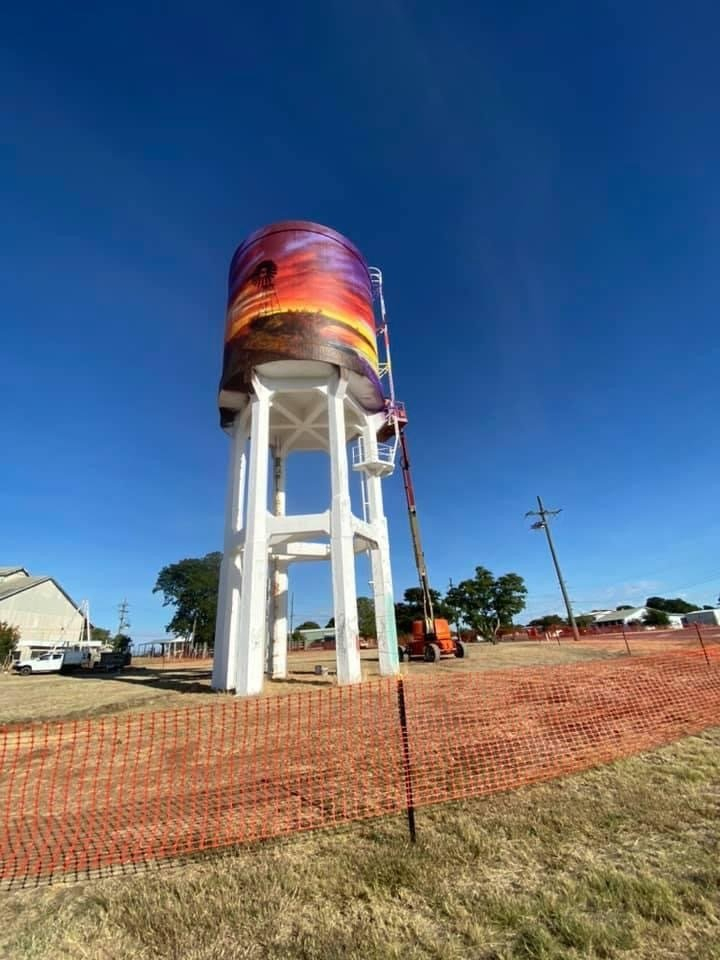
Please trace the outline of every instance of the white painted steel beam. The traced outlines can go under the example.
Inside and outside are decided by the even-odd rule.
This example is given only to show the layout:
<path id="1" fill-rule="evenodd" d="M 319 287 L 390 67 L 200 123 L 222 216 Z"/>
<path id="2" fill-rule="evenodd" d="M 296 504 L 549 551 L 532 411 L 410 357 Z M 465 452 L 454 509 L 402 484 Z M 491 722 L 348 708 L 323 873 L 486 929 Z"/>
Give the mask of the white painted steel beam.
<path id="1" fill-rule="evenodd" d="M 288 624 L 288 562 L 275 557 L 272 562 L 271 586 L 269 604 L 269 623 L 268 672 L 273 679 L 285 678 L 287 674 Z M 286 505 L 286 461 L 280 452 L 276 450 L 273 457 L 273 517 L 284 517 Z"/>
<path id="2" fill-rule="evenodd" d="M 273 546 L 287 542 L 294 537 L 315 537 L 330 536 L 330 527 L 331 521 L 330 510 L 319 514 L 311 514 L 280 516 L 269 516 L 267 521 L 268 527 L 269 544 Z"/>
<path id="3" fill-rule="evenodd" d="M 245 488 L 247 427 L 245 416 L 238 415 L 232 423 L 225 521 L 225 540 L 223 558 L 221 565 L 212 675 L 212 687 L 218 690 L 229 690 L 235 687 L 236 657 L 238 645 L 238 622 L 240 595 L 242 579 L 242 561 L 239 544 L 243 524 Z"/>
<path id="4" fill-rule="evenodd" d="M 399 674 L 399 658 L 387 521 L 384 513 L 381 477 L 369 475 L 367 479 L 368 505 L 368 519 L 375 538 L 375 545 L 370 551 L 370 556 L 373 586 L 373 599 L 376 624 L 380 673 L 384 676 Z M 370 459 L 377 459 L 377 443 L 376 428 L 369 419 L 363 437 Z"/>
<path id="5" fill-rule="evenodd" d="M 331 557 L 335 626 L 337 674 L 339 684 L 350 684 L 361 681 L 361 671 L 357 609 L 354 546 L 354 539 L 350 498 L 344 403 L 347 386 L 347 374 L 343 371 L 330 384 L 328 392 L 328 429 L 330 448 L 331 474 Z"/>
<path id="6" fill-rule="evenodd" d="M 267 532 L 268 522 L 267 499 L 270 393 L 255 376 L 252 381 L 255 392 L 251 402 L 250 453 L 246 531 L 244 555 L 244 572 L 240 604 L 239 629 L 235 690 L 239 696 L 250 696 L 262 693 L 265 645 L 267 634 L 268 548 Z"/>

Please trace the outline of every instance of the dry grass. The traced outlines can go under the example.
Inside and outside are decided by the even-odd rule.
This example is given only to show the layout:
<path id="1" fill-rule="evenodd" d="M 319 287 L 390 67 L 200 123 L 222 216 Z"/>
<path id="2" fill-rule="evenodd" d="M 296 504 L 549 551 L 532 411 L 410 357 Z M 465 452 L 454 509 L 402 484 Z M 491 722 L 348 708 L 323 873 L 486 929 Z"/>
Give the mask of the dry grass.
<path id="1" fill-rule="evenodd" d="M 15 960 L 97 960 L 129 956 L 137 960 L 382 960 L 468 960 L 559 960 L 563 958 L 631 958 L 635 960 L 717 960 L 720 956 L 720 729 L 592 772 L 484 800 L 419 811 L 419 843 L 411 847 L 401 818 L 244 849 L 236 854 L 211 857 L 128 877 L 25 891 L 0 897 L 0 957 Z"/>
<path id="2" fill-rule="evenodd" d="M 217 702 L 217 695 L 210 690 L 210 670 L 208 664 L 161 668 L 132 667 L 116 676 L 91 674 L 57 675 L 23 677 L 0 673 L 0 724 L 57 719 L 71 719 L 127 711 L 171 708 Z M 451 658 L 436 664 L 413 662 L 402 666 L 403 674 L 422 676 L 510 668 L 517 666 L 552 665 L 626 655 L 622 643 L 617 641 L 574 644 L 566 641 L 561 644 L 529 642 L 472 645 L 467 659 L 461 660 Z M 289 676 L 287 681 L 266 683 L 265 695 L 285 695 L 299 690 L 334 685 L 335 652 L 318 651 L 306 654 L 291 655 L 289 659 Z M 362 651 L 363 677 L 370 678 L 378 675 L 377 651 Z M 315 663 L 328 667 L 329 674 L 323 678 L 314 674 Z"/>

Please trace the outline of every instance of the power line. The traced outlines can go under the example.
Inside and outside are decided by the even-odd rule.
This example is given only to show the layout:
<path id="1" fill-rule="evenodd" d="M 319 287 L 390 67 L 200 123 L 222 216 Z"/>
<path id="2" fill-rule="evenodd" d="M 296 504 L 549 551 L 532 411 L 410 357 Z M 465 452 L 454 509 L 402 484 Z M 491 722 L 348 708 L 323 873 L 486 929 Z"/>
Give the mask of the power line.
<path id="1" fill-rule="evenodd" d="M 550 530 L 549 518 L 559 514 L 562 510 L 547 510 L 543 504 L 541 498 L 537 495 L 538 511 L 527 511 L 526 517 L 535 516 L 541 518 L 531 525 L 531 529 L 544 529 L 546 534 L 548 544 L 566 609 L 569 623 L 573 632 L 574 640 L 579 642 L 579 634 L 568 595 L 555 550 Z"/>

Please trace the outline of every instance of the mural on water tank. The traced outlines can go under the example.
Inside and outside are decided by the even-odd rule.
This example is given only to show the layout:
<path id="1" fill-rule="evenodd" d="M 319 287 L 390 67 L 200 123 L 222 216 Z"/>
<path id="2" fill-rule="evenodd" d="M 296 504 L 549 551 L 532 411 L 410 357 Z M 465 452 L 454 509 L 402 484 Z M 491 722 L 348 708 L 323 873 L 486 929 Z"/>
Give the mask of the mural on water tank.
<path id="1" fill-rule="evenodd" d="M 238 248 L 230 268 L 224 359 L 221 389 L 247 392 L 251 368 L 257 364 L 278 359 L 320 360 L 345 367 L 369 379 L 376 387 L 379 406 L 383 401 L 378 375 L 378 359 L 370 279 L 365 262 L 349 241 L 327 228 L 303 222 L 288 222 L 273 225 L 257 232 Z"/>

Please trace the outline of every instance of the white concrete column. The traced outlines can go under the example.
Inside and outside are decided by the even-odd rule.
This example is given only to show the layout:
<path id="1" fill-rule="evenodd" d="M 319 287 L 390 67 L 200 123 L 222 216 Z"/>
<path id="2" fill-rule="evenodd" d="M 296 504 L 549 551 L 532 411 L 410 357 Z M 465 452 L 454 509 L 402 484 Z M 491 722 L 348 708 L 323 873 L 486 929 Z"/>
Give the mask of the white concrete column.
<path id="1" fill-rule="evenodd" d="M 248 498 L 243 566 L 243 581 L 240 599 L 235 691 L 238 696 L 251 696 L 262 692 L 267 623 L 268 559 L 267 487 L 268 473 L 270 392 L 254 376 L 253 381 L 254 395 L 251 402 L 250 453 L 248 480 Z"/>
<path id="2" fill-rule="evenodd" d="M 287 677 L 288 615 L 288 561 L 276 559 L 272 562 L 271 585 L 269 603 L 270 622 L 269 629 L 268 672 L 273 679 L 281 679 Z M 286 511 L 286 459 L 279 451 L 275 451 L 273 457 L 273 479 L 274 483 L 273 502 L 273 512 L 275 516 L 284 516 Z"/>
<path id="3" fill-rule="evenodd" d="M 378 546 L 370 550 L 370 555 L 373 585 L 373 595 L 378 645 L 379 664 L 380 674 L 386 676 L 399 674 L 399 658 L 387 521 L 384 512 L 381 477 L 368 475 L 366 479 L 368 498 L 368 519 Z M 366 456 L 369 461 L 377 459 L 377 437 L 372 423 L 368 422 L 363 434 Z"/>
<path id="4" fill-rule="evenodd" d="M 331 480 L 330 540 L 336 644 L 337 675 L 339 684 L 355 683 L 361 681 L 361 669 L 358 636 L 354 542 L 350 497 L 344 403 L 347 384 L 347 373 L 341 372 L 339 377 L 330 381 L 328 388 L 328 426 Z"/>
<path id="5" fill-rule="evenodd" d="M 246 466 L 246 453 L 247 431 L 244 414 L 238 414 L 232 424 L 230 440 L 229 472 L 227 490 L 223 560 L 221 564 L 213 660 L 212 687 L 217 690 L 229 690 L 235 686 L 236 656 L 238 641 L 238 620 L 242 575 L 242 558 L 240 536 L 243 524 Z"/>
<path id="6" fill-rule="evenodd" d="M 273 679 L 284 679 L 287 675 L 288 627 L 288 562 L 283 560 L 276 560 L 272 583 L 272 594 L 273 618 L 271 626 L 272 657 L 271 664 L 271 675 Z"/>

